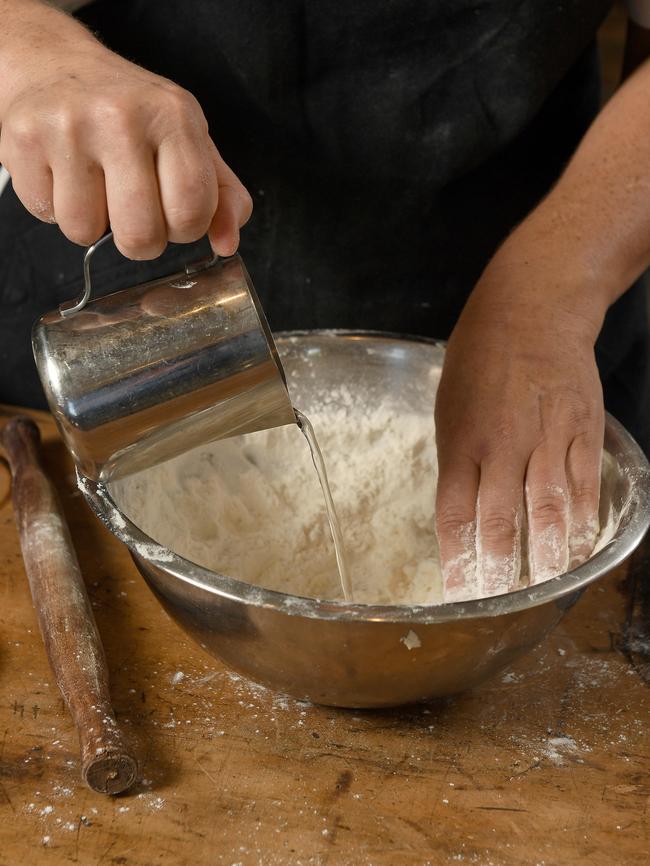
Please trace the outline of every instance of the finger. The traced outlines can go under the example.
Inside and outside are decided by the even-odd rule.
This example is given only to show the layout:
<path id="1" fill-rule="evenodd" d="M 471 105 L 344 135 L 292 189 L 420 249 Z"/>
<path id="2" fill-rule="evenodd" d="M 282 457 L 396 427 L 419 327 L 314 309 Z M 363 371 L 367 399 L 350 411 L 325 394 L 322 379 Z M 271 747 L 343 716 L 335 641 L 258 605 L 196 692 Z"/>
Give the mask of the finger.
<path id="1" fill-rule="evenodd" d="M 0 161 L 10 174 L 14 191 L 26 209 L 36 218 L 49 223 L 55 223 L 52 192 L 52 174 L 47 156 L 42 146 L 41 137 L 31 121 L 17 124 L 7 124 L 0 129 Z"/>
<path id="2" fill-rule="evenodd" d="M 481 596 L 490 596 L 512 591 L 518 587 L 521 569 L 521 529 L 523 506 L 523 488 L 525 465 L 524 459 L 513 459 L 513 454 L 503 454 L 482 462 L 477 512 L 477 571 L 479 578 Z"/>
<path id="3" fill-rule="evenodd" d="M 52 224 L 56 222 L 53 203 L 53 182 L 52 173 L 46 161 L 31 161 L 27 164 L 19 161 L 12 163 L 7 158 L 3 163 L 10 174 L 14 191 L 28 212 L 40 220 Z"/>
<path id="4" fill-rule="evenodd" d="M 249 194 L 234 173 L 221 158 L 215 147 L 213 155 L 213 160 L 219 187 L 219 202 L 208 232 L 210 242 L 215 253 L 224 256 L 234 255 L 239 245 L 239 229 L 249 220 L 252 213 L 252 200 Z"/>
<path id="5" fill-rule="evenodd" d="M 156 161 L 161 204 L 167 228 L 168 240 L 179 243 L 190 243 L 203 237 L 207 232 L 217 207 L 219 196 L 217 178 L 212 156 L 207 147 L 201 147 L 190 138 L 186 137 L 182 140 L 171 139 L 162 143 L 157 152 Z"/>
<path id="6" fill-rule="evenodd" d="M 157 178 L 152 151 L 144 144 L 139 148 L 130 148 L 120 161 L 107 161 L 104 165 L 106 196 L 109 218 L 115 244 L 123 255 L 134 260 L 148 260 L 158 257 L 165 250 L 167 239 L 167 230 L 161 207 Z"/>
<path id="7" fill-rule="evenodd" d="M 441 460 L 436 497 L 436 528 L 438 539 L 443 580 L 443 595 L 445 603 L 467 599 L 476 596 L 476 505 L 479 482 L 479 468 L 469 457 Z"/>
<path id="8" fill-rule="evenodd" d="M 535 450 L 529 460 L 526 475 L 525 494 L 528 525 L 528 552 L 530 581 L 532 585 L 567 572 L 569 564 L 568 534 L 569 522 L 569 501 L 566 472 L 566 445 L 559 441 L 554 443 L 545 443 Z"/>
<path id="9" fill-rule="evenodd" d="M 64 234 L 72 241 L 81 245 L 90 246 L 105 232 L 108 222 L 104 175 L 99 164 L 78 155 L 71 158 L 55 162 L 53 166 L 53 202 L 56 221 Z"/>
<path id="10" fill-rule="evenodd" d="M 590 434 L 577 436 L 572 442 L 567 453 L 566 469 L 570 507 L 569 536 L 569 567 L 574 568 L 589 558 L 593 551 L 600 531 L 599 514 L 600 489 L 603 441 L 602 427 L 597 425 L 597 429 Z"/>

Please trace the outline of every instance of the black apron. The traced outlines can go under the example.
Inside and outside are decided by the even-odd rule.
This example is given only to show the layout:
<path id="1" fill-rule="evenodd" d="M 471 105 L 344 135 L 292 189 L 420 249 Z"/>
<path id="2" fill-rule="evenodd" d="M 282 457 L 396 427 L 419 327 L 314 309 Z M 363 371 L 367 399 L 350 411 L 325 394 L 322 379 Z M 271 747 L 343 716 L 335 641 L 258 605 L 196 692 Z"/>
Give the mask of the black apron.
<path id="1" fill-rule="evenodd" d="M 594 36 L 611 3 L 607 0 L 569 0 L 561 5 L 542 0 L 350 0 L 345 4 L 289 0 L 279 4 L 266 0 L 99 0 L 79 15 L 114 50 L 188 88 L 200 100 L 219 150 L 252 193 L 255 216 L 243 232 L 241 249 L 273 329 L 333 327 L 379 329 L 447 338 L 475 282 L 499 243 L 551 187 L 599 108 L 599 78 Z M 29 331 L 33 318 L 78 292 L 83 251 L 63 239 L 57 228 L 34 221 L 9 191 L 0 198 L 0 400 L 39 406 L 43 401 L 30 356 Z M 608 406 L 650 451 L 650 369 L 645 294 L 638 285 L 611 309 L 597 350 Z M 97 282 L 101 293 L 170 272 L 197 252 L 173 245 L 157 263 L 133 265 L 106 248 L 97 254 Z"/>

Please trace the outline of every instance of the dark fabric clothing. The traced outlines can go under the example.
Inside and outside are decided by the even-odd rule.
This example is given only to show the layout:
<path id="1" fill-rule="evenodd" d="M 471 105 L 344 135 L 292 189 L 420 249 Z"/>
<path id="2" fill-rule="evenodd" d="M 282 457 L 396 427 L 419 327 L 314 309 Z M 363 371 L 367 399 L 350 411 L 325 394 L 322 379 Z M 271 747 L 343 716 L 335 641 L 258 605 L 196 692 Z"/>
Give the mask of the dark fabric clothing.
<path id="1" fill-rule="evenodd" d="M 200 100 L 221 153 L 254 195 L 255 213 L 242 235 L 241 250 L 273 328 L 356 327 L 447 337 L 468 295 L 496 246 L 551 187 L 599 108 L 599 88 L 594 36 L 610 0 L 569 0 L 560 5 L 541 0 L 352 0 L 345 4 L 327 4 L 313 0 L 219 0 L 99 0 L 79 15 L 116 51 L 188 88 Z M 35 376 L 17 378 L 17 370 L 30 369 L 28 333 L 32 318 L 78 291 L 82 251 L 63 240 L 55 227 L 38 225 L 9 194 L 0 197 L 0 287 L 3 323 L 0 327 L 0 399 L 33 404 L 41 400 Z M 650 451 L 648 341 L 642 289 L 635 288 L 610 312 L 599 352 L 608 403 Z M 177 247 L 154 265 L 129 265 L 114 251 L 100 251 L 102 292 L 171 270 L 189 252 Z"/>

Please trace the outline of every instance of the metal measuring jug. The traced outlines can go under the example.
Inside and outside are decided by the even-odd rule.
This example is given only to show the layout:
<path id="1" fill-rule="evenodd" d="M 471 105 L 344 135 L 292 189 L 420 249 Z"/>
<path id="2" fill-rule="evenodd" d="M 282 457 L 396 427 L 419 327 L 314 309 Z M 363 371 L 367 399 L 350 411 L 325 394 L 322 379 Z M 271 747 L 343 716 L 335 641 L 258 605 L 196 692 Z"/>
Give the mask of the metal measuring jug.
<path id="1" fill-rule="evenodd" d="M 283 369 L 265 316 L 241 257 L 209 259 L 185 266 L 185 271 L 89 301 L 92 292 L 90 264 L 94 251 L 111 237 L 110 232 L 87 250 L 84 260 L 84 294 L 41 318 L 34 326 L 32 338 L 35 361 L 52 413 L 81 473 L 98 482 L 129 475 L 213 440 L 296 422 Z"/>

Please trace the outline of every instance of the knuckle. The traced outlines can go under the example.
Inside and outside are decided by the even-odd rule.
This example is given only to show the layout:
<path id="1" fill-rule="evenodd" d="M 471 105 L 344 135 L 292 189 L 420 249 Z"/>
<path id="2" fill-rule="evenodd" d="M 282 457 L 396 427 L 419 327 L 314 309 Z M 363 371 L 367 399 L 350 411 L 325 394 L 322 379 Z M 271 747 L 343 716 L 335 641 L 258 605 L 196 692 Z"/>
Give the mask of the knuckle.
<path id="1" fill-rule="evenodd" d="M 514 513 L 498 512 L 489 512 L 481 516 L 480 525 L 480 533 L 482 538 L 486 541 L 491 543 L 506 541 L 512 542 L 518 533 L 518 524 Z"/>
<path id="2" fill-rule="evenodd" d="M 587 429 L 579 429 L 574 433 L 571 445 L 573 450 L 578 450 L 582 452 L 591 452 L 599 450 L 598 438 L 598 428 L 595 423 Z"/>
<path id="3" fill-rule="evenodd" d="M 596 419 L 596 412 L 595 407 L 587 403 L 573 404 L 568 411 L 568 422 L 574 428 L 587 432 L 591 430 Z"/>
<path id="4" fill-rule="evenodd" d="M 585 429 L 578 430 L 574 435 L 572 445 L 572 450 L 578 450 L 580 453 L 588 455 L 589 462 L 595 459 L 599 461 L 603 443 L 603 432 L 602 425 L 598 419 L 594 419 Z"/>
<path id="5" fill-rule="evenodd" d="M 216 185 L 207 170 L 202 170 L 202 165 L 197 165 L 189 170 L 187 176 L 178 184 L 176 192 L 166 208 L 170 216 L 182 220 L 201 220 L 205 218 L 210 206 L 216 204 Z"/>
<path id="6" fill-rule="evenodd" d="M 24 113 L 19 113 L 13 115 L 4 122 L 2 132 L 5 139 L 10 138 L 21 147 L 32 149 L 41 143 L 41 127 L 37 119 L 32 115 Z"/>
<path id="7" fill-rule="evenodd" d="M 186 237 L 190 240 L 197 240 L 205 233 L 209 225 L 211 215 L 206 210 L 197 208 L 179 208 L 177 209 L 167 210 L 165 215 L 168 227 L 175 235 Z"/>
<path id="8" fill-rule="evenodd" d="M 174 116 L 182 122 L 188 120 L 195 129 L 197 124 L 203 129 L 207 131 L 208 125 L 202 109 L 198 101 L 190 92 L 179 86 L 170 82 L 166 87 L 166 92 L 165 97 L 167 105 L 166 107 L 168 112 L 172 112 Z"/>
<path id="9" fill-rule="evenodd" d="M 566 518 L 567 508 L 566 497 L 559 492 L 555 493 L 538 493 L 533 495 L 530 500 L 529 513 L 530 520 L 538 526 L 546 527 L 563 522 Z"/>
<path id="10" fill-rule="evenodd" d="M 203 170 L 201 165 L 198 165 L 191 170 L 187 178 L 185 178 L 179 191 L 181 197 L 183 201 L 191 202 L 191 206 L 183 206 L 177 205 L 171 208 L 172 213 L 176 212 L 181 215 L 191 215 L 196 216 L 200 214 L 202 207 L 202 203 L 206 202 L 211 193 L 214 189 L 214 182 L 207 170 Z"/>
<path id="11" fill-rule="evenodd" d="M 490 422 L 489 429 L 477 440 L 475 459 L 482 463 L 501 462 L 506 454 L 517 447 L 517 421 L 509 415 L 501 415 Z"/>
<path id="12" fill-rule="evenodd" d="M 77 107 L 67 105 L 61 105 L 52 117 L 52 125 L 57 134 L 61 139 L 68 140 L 74 139 L 78 134 L 81 121 Z"/>
<path id="13" fill-rule="evenodd" d="M 198 103 L 194 96 L 188 91 L 182 87 L 173 83 L 168 83 L 166 90 L 167 98 L 173 106 L 180 110 L 195 109 L 198 107 Z"/>
<path id="14" fill-rule="evenodd" d="M 594 483 L 577 483 L 572 486 L 571 497 L 575 505 L 597 506 L 600 498 L 600 488 Z"/>
<path id="15" fill-rule="evenodd" d="M 588 438 L 593 435 L 600 419 L 603 414 L 602 398 L 591 398 L 587 395 L 581 395 L 571 400 L 565 407 L 565 414 L 568 424 L 580 434 Z"/>
<path id="16" fill-rule="evenodd" d="M 105 96 L 95 102 L 95 111 L 105 119 L 111 121 L 120 122 L 126 117 L 130 117 L 131 113 L 131 107 L 130 100 L 123 96 L 112 92 L 109 96 Z"/>
<path id="17" fill-rule="evenodd" d="M 133 105 L 129 98 L 113 95 L 98 102 L 95 107 L 95 129 L 105 136 L 107 141 L 112 148 L 118 149 L 124 146 L 128 146 L 134 137 L 134 129 L 139 122 L 137 110 Z"/>
<path id="18" fill-rule="evenodd" d="M 438 504 L 436 512 L 436 525 L 439 533 L 449 536 L 459 536 L 467 530 L 469 526 L 474 522 L 475 515 L 466 508 L 454 505 L 446 505 Z"/>

